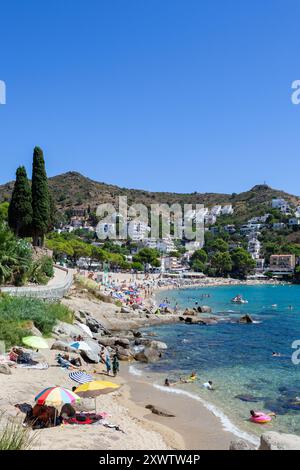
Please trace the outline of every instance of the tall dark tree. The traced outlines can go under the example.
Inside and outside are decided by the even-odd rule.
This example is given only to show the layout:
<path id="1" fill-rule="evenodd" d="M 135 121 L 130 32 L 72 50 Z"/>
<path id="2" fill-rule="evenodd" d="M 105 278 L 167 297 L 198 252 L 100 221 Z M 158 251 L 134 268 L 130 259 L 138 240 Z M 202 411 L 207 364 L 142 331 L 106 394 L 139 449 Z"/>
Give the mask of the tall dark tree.
<path id="1" fill-rule="evenodd" d="M 21 165 L 16 172 L 16 179 L 11 199 L 8 210 L 8 220 L 10 228 L 12 229 L 17 236 L 30 236 L 30 232 L 32 220 L 32 198 L 30 185 L 27 176 L 26 169 Z"/>
<path id="2" fill-rule="evenodd" d="M 41 148 L 35 146 L 33 157 L 32 186 L 32 207 L 33 211 L 32 224 L 33 246 L 43 246 L 44 242 L 44 237 L 48 230 L 50 219 L 50 201 L 48 183 L 45 167 L 43 152 Z"/>

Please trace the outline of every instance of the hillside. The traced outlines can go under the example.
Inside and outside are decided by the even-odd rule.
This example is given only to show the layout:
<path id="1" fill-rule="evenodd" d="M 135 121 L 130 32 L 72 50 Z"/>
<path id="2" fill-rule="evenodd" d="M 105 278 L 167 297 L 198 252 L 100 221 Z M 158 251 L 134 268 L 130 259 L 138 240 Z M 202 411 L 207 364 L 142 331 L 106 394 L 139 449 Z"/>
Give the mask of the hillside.
<path id="1" fill-rule="evenodd" d="M 266 185 L 258 185 L 246 192 L 238 194 L 200 193 L 196 192 L 188 194 L 183 193 L 155 192 L 124 188 L 95 181 L 76 172 L 70 172 L 49 178 L 49 185 L 54 199 L 59 210 L 64 211 L 71 208 L 86 208 L 89 206 L 93 209 L 97 207 L 100 203 L 115 203 L 118 196 L 127 196 L 129 205 L 134 202 L 138 203 L 142 203 L 148 206 L 155 203 L 203 204 L 209 207 L 216 204 L 233 204 L 235 211 L 235 217 L 241 221 L 246 218 L 266 212 L 270 206 L 270 202 L 273 197 L 282 197 L 293 205 L 300 205 L 300 197 L 288 194 L 282 191 L 273 189 Z M 14 182 L 10 182 L 0 186 L 0 202 L 11 199 L 10 198 Z"/>

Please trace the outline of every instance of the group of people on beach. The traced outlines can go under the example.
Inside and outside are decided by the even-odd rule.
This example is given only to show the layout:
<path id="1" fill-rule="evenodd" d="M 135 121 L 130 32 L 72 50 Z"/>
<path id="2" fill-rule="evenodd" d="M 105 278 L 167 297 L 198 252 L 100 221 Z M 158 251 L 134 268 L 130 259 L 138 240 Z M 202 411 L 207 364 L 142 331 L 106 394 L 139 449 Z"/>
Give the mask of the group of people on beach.
<path id="1" fill-rule="evenodd" d="M 176 386 L 174 385 L 183 384 L 194 383 L 197 379 L 197 375 L 195 371 L 192 371 L 189 377 L 188 378 L 184 378 L 180 377 L 179 381 L 174 382 L 170 382 L 169 378 L 166 378 L 164 384 L 167 387 Z M 213 382 L 210 380 L 202 384 L 203 387 L 209 390 L 214 390 L 213 386 Z"/>

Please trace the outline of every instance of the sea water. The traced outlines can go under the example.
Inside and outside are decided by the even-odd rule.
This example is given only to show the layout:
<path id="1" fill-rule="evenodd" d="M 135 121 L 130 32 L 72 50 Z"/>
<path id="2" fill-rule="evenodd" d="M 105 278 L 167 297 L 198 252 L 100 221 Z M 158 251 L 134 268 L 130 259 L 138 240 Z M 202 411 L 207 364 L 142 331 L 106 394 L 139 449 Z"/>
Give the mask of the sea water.
<path id="1" fill-rule="evenodd" d="M 189 375 L 192 370 L 197 371 L 198 380 L 193 384 L 179 385 L 177 389 L 185 393 L 189 399 L 200 399 L 218 415 L 226 426 L 226 420 L 241 429 L 252 434 L 261 434 L 262 430 L 273 430 L 300 434 L 300 365 L 293 364 L 292 355 L 295 351 L 292 347 L 292 343 L 300 338 L 300 286 L 292 285 L 277 286 L 267 285 L 257 286 L 233 286 L 175 290 L 160 292 L 156 301 L 161 302 L 167 297 L 172 308 L 177 303 L 182 308 L 198 305 L 207 305 L 211 307 L 214 315 L 224 320 L 216 325 L 209 326 L 180 324 L 164 325 L 155 329 L 158 338 L 168 344 L 168 349 L 160 362 L 146 366 L 147 371 L 157 373 L 156 386 L 163 383 L 163 378 L 167 377 L 172 381 Z M 264 426 L 254 424 L 249 421 L 249 413 L 250 409 L 276 412 L 277 416 L 270 424 Z M 247 312 L 254 320 L 254 324 L 238 324 L 238 319 Z M 249 302 L 242 305 L 232 304 L 231 299 L 239 293 Z M 215 387 L 214 391 L 206 390 L 202 385 L 210 379 Z M 272 357 L 272 351 L 280 353 L 281 357 Z M 203 294 L 210 294 L 203 298 Z"/>

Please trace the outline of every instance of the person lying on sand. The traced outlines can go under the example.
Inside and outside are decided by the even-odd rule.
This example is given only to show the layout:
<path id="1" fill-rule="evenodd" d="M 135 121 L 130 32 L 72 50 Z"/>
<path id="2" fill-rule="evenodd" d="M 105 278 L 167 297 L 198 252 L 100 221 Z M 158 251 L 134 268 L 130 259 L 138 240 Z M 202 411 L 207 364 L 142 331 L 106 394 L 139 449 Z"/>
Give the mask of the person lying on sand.
<path id="1" fill-rule="evenodd" d="M 71 369 L 76 369 L 76 370 L 80 368 L 81 362 L 79 358 L 78 358 L 80 362 L 80 365 L 77 365 L 73 364 L 71 361 L 75 362 L 78 360 L 70 360 L 69 355 L 67 354 L 63 355 L 59 354 L 56 357 L 57 364 L 64 368 Z M 78 364 L 78 362 L 76 363 Z"/>

